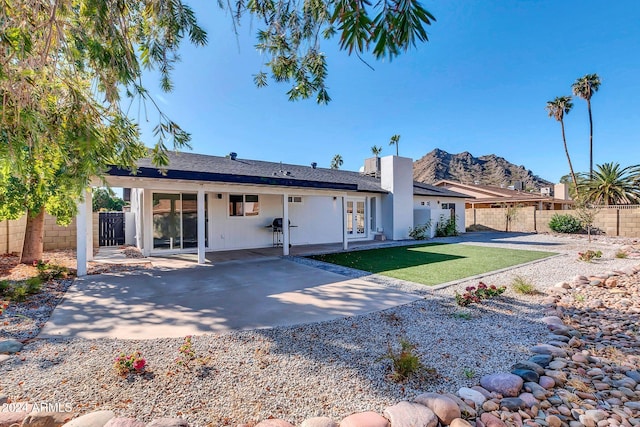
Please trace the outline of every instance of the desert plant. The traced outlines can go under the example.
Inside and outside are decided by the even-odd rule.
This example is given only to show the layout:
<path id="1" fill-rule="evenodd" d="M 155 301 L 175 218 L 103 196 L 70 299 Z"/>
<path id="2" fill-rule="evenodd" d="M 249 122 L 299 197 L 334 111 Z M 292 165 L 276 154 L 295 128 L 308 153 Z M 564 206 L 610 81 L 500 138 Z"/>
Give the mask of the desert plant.
<path id="1" fill-rule="evenodd" d="M 40 292 L 42 283 L 42 279 L 40 277 L 36 276 L 37 277 L 32 277 L 28 279 L 24 282 L 24 285 L 28 294 L 34 294 Z"/>
<path id="2" fill-rule="evenodd" d="M 587 230 L 588 237 L 588 241 L 591 242 L 592 231 L 596 216 L 600 209 L 596 206 L 589 203 L 580 202 L 576 204 L 575 209 L 575 213 L 582 227 Z"/>
<path id="3" fill-rule="evenodd" d="M 578 260 L 587 262 L 591 262 L 593 259 L 597 259 L 602 257 L 602 253 L 600 250 L 596 251 L 591 250 L 587 250 L 587 251 L 578 253 Z"/>
<path id="4" fill-rule="evenodd" d="M 400 339 L 400 350 L 396 352 L 389 343 L 387 352 L 383 357 L 383 359 L 389 359 L 392 363 L 392 368 L 391 379 L 396 382 L 402 382 L 406 380 L 423 366 L 415 352 L 416 346 L 406 339 Z"/>
<path id="5" fill-rule="evenodd" d="M 410 227 L 408 233 L 410 238 L 417 240 L 424 240 L 428 238 L 427 233 L 429 229 L 430 231 L 431 225 L 431 221 L 426 222 L 428 223 L 416 225 L 414 228 Z"/>
<path id="6" fill-rule="evenodd" d="M 561 233 L 576 233 L 581 230 L 582 230 L 582 226 L 579 220 L 571 215 L 567 214 L 554 214 L 549 222 L 549 226 L 553 231 Z"/>
<path id="7" fill-rule="evenodd" d="M 471 313 L 470 313 L 466 311 L 456 311 L 452 316 L 457 319 L 466 320 L 471 320 L 472 316 Z"/>
<path id="8" fill-rule="evenodd" d="M 68 270 L 66 267 L 55 264 L 52 264 L 47 261 L 40 260 L 34 263 L 34 265 L 38 271 L 38 276 L 44 281 L 48 281 L 61 278 L 66 278 L 68 274 Z"/>
<path id="9" fill-rule="evenodd" d="M 475 377 L 476 375 L 475 371 L 471 368 L 464 368 L 463 370 L 463 374 L 467 379 L 471 379 Z"/>
<path id="10" fill-rule="evenodd" d="M 480 282 L 477 287 L 470 286 L 465 289 L 465 293 L 461 294 L 455 291 L 455 297 L 456 303 L 460 306 L 467 306 L 473 303 L 478 303 L 482 300 L 498 296 L 505 292 L 506 288 L 505 286 L 497 287 L 493 285 L 488 286 L 482 282 Z"/>
<path id="11" fill-rule="evenodd" d="M 437 237 L 441 237 L 456 236 L 458 235 L 456 224 L 456 217 L 457 216 L 453 215 L 449 217 L 451 218 L 445 219 L 444 215 L 440 215 L 440 219 L 436 225 L 436 229 L 435 234 Z"/>
<path id="12" fill-rule="evenodd" d="M 535 285 L 525 278 L 521 276 L 516 276 L 512 282 L 512 287 L 514 291 L 520 294 L 531 295 L 537 294 L 538 290 L 536 289 Z"/>
<path id="13" fill-rule="evenodd" d="M 9 281 L 5 280 L 1 280 L 3 281 L 0 281 L 0 296 L 4 296 L 8 295 L 9 291 L 11 290 L 11 286 Z"/>
<path id="14" fill-rule="evenodd" d="M 615 255 L 616 258 L 620 259 L 624 259 L 628 258 L 628 253 L 622 250 L 618 250 Z"/>
<path id="15" fill-rule="evenodd" d="M 26 300 L 29 293 L 25 284 L 18 284 L 13 287 L 13 288 L 9 296 L 10 299 L 16 302 L 23 302 Z"/>
<path id="16" fill-rule="evenodd" d="M 146 365 L 146 360 L 142 356 L 141 351 L 136 351 L 128 355 L 122 352 L 114 359 L 114 367 L 119 376 L 126 376 L 130 373 L 140 373 L 144 372 Z"/>

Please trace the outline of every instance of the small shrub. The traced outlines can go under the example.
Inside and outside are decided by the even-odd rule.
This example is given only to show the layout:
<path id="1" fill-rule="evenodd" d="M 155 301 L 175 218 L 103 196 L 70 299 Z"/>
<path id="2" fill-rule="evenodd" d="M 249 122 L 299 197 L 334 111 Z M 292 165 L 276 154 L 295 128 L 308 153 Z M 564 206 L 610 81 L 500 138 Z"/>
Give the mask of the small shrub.
<path id="1" fill-rule="evenodd" d="M 596 251 L 591 250 L 587 250 L 587 251 L 578 253 L 578 260 L 587 262 L 591 262 L 594 259 L 598 259 L 602 257 L 602 253 L 600 250 Z"/>
<path id="2" fill-rule="evenodd" d="M 473 303 L 478 303 L 482 300 L 498 296 L 505 292 L 506 288 L 505 286 L 499 287 L 492 285 L 488 286 L 482 282 L 480 282 L 477 287 L 471 286 L 467 287 L 464 294 L 455 293 L 455 297 L 456 303 L 460 306 L 467 306 Z"/>
<path id="3" fill-rule="evenodd" d="M 10 293 L 11 289 L 11 285 L 10 285 L 9 281 L 5 280 L 1 280 L 3 281 L 0 281 L 0 296 L 6 296 Z"/>
<path id="4" fill-rule="evenodd" d="M 428 222 L 424 224 L 418 225 L 412 228 L 410 226 L 408 234 L 410 238 L 417 240 L 423 240 L 427 239 L 427 231 L 430 230 L 431 226 L 431 221 Z"/>
<path id="5" fill-rule="evenodd" d="M 628 253 L 624 251 L 620 250 L 616 252 L 615 257 L 619 259 L 627 259 L 628 257 Z"/>
<path id="6" fill-rule="evenodd" d="M 463 374 L 467 379 L 471 379 L 475 377 L 476 375 L 475 371 L 471 368 L 464 368 L 463 370 Z"/>
<path id="7" fill-rule="evenodd" d="M 408 379 L 412 375 L 422 368 L 422 365 L 418 357 L 415 353 L 416 345 L 405 339 L 400 339 L 400 352 L 395 352 L 389 344 L 387 352 L 382 358 L 392 360 L 392 372 L 391 377 L 394 382 L 402 382 Z"/>
<path id="8" fill-rule="evenodd" d="M 142 356 L 141 352 L 137 351 L 127 355 L 123 352 L 118 355 L 114 360 L 114 367 L 119 376 L 126 376 L 130 373 L 140 373 L 144 372 L 146 365 L 146 360 Z"/>
<path id="9" fill-rule="evenodd" d="M 47 261 L 39 260 L 40 261 L 34 262 L 34 266 L 38 269 L 38 276 L 44 281 L 48 281 L 67 277 L 69 272 L 67 268 L 63 266 L 60 266 L 55 264 L 51 264 Z"/>
<path id="10" fill-rule="evenodd" d="M 517 293 L 521 294 L 530 295 L 534 295 L 539 293 L 535 286 L 529 281 L 525 278 L 521 276 L 517 276 L 513 279 L 512 286 L 513 290 Z"/>
<path id="11" fill-rule="evenodd" d="M 438 237 L 442 237 L 457 236 L 458 234 L 456 223 L 456 216 L 452 216 L 448 219 L 445 219 L 444 215 L 441 215 L 440 220 L 436 225 L 436 229 L 435 234 Z"/>
<path id="12" fill-rule="evenodd" d="M 39 277 L 31 277 L 24 282 L 25 287 L 28 294 L 35 294 L 41 291 L 42 279 Z"/>
<path id="13" fill-rule="evenodd" d="M 582 230 L 582 225 L 580 220 L 568 214 L 554 214 L 549 223 L 549 226 L 553 231 L 561 233 L 576 233 Z"/>
<path id="14" fill-rule="evenodd" d="M 14 286 L 12 291 L 10 295 L 9 296 L 10 299 L 16 302 L 23 302 L 26 300 L 29 293 L 25 284 L 19 284 Z"/>
<path id="15" fill-rule="evenodd" d="M 473 318 L 472 317 L 471 313 L 464 311 L 458 311 L 454 313 L 453 312 L 453 317 L 457 319 L 464 320 L 470 320 Z"/>

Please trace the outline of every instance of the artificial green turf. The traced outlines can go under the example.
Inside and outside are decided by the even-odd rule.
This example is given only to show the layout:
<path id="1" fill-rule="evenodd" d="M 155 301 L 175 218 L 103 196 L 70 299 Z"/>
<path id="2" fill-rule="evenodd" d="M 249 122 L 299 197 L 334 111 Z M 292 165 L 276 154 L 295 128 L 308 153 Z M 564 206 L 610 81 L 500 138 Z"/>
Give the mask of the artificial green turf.
<path id="1" fill-rule="evenodd" d="M 517 250 L 458 244 L 449 244 L 434 243 L 421 245 L 385 248 L 321 255 L 310 257 L 318 260 L 427 285 L 434 285 L 512 266 L 547 257 L 555 254 L 550 252 Z"/>

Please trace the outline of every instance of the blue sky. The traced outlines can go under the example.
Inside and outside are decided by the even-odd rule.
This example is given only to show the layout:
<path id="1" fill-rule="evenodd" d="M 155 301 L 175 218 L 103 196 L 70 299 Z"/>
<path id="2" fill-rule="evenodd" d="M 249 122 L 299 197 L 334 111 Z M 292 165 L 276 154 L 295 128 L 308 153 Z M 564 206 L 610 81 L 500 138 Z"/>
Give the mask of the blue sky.
<path id="1" fill-rule="evenodd" d="M 422 2 L 437 20 L 428 30 L 431 39 L 390 62 L 370 60 L 374 72 L 356 57 L 337 50 L 337 39 L 323 42 L 322 50 L 328 55 L 329 73 L 328 84 L 332 102 L 327 106 L 317 105 L 314 100 L 291 102 L 287 100 L 288 85 L 271 82 L 267 88 L 256 89 L 251 76 L 260 70 L 263 59 L 254 47 L 257 26 L 248 20 L 235 37 L 229 16 L 210 1 L 191 1 L 201 24 L 208 32 L 209 42 L 205 48 L 184 47 L 174 73 L 175 90 L 164 94 L 152 75 L 145 82 L 164 111 L 192 135 L 193 152 L 223 156 L 234 150 L 239 157 L 297 164 L 317 163 L 326 168 L 335 154 L 343 155 L 343 169 L 357 170 L 371 154 L 371 145 L 383 146 L 382 156 L 396 153 L 387 143 L 393 134 L 400 134 L 399 154 L 416 160 L 436 147 L 452 153 L 468 151 L 475 156 L 494 154 L 526 167 L 545 179 L 556 181 L 568 171 L 558 122 L 546 116 L 545 103 L 559 95 L 570 95 L 573 81 L 588 73 L 598 73 L 603 84 L 592 100 L 594 123 L 594 164 L 615 161 L 624 166 L 640 163 L 640 33 L 636 17 L 640 16 L 640 3 L 636 0 L 604 1 L 508 1 L 444 0 Z M 568 145 L 576 171 L 589 171 L 587 102 L 575 98 L 573 111 L 565 118 Z M 156 123 L 156 115 L 149 110 L 148 121 L 132 107 L 133 116 L 140 119 L 145 142 L 150 146 L 155 141 L 150 130 Z"/>

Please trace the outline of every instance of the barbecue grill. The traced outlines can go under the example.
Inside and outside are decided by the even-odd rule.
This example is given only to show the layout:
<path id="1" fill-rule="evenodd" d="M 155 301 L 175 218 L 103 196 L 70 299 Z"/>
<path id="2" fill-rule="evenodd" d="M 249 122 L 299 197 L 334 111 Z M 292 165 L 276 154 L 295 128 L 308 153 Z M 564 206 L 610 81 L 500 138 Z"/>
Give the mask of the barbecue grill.
<path id="1" fill-rule="evenodd" d="M 274 218 L 271 225 L 265 226 L 271 228 L 273 233 L 273 247 L 283 247 L 283 238 L 282 234 L 283 230 L 283 218 Z M 288 228 L 296 227 L 295 225 L 291 225 L 290 219 L 288 222 Z M 292 245 L 290 240 L 289 247 L 293 246 Z M 290 232 L 289 235 L 290 237 Z"/>

